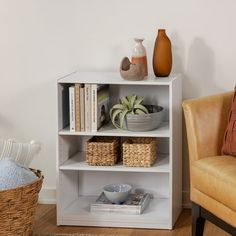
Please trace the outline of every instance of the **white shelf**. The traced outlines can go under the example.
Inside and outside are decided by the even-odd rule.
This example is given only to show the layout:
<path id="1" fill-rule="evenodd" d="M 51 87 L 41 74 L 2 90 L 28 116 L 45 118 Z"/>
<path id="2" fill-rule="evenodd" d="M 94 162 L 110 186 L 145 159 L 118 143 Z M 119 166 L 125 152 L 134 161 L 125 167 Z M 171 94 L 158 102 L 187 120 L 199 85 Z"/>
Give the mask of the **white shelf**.
<path id="1" fill-rule="evenodd" d="M 122 79 L 119 73 L 115 72 L 74 72 L 58 80 L 58 83 L 85 83 L 106 84 L 117 84 L 123 85 L 121 84 L 128 85 L 170 85 L 174 79 L 175 80 L 178 76 L 179 75 L 171 75 L 168 77 L 156 77 L 153 75 L 149 75 L 146 80 L 138 81 L 129 81 Z"/>
<path id="2" fill-rule="evenodd" d="M 170 202 L 168 198 L 155 198 L 151 200 L 149 205 L 144 211 L 141 215 L 129 215 L 113 213 L 95 212 L 90 213 L 90 203 L 94 203 L 98 196 L 84 196 L 78 198 L 63 210 L 62 210 L 60 215 L 58 215 L 58 225 L 75 225 L 86 226 L 121 227 L 144 228 L 150 228 L 169 229 L 171 228 L 169 211 L 170 207 Z"/>
<path id="3" fill-rule="evenodd" d="M 169 127 L 169 123 L 167 122 L 163 122 L 159 128 L 155 130 L 143 132 L 135 132 L 124 130 L 117 129 L 111 124 L 105 126 L 100 129 L 99 131 L 95 132 L 71 132 L 69 128 L 70 127 L 67 127 L 59 131 L 59 135 L 72 135 L 91 136 L 111 136 L 130 137 L 170 137 Z"/>
<path id="4" fill-rule="evenodd" d="M 91 166 L 86 163 L 85 159 L 85 152 L 79 152 L 60 166 L 59 170 L 75 170 L 96 171 L 100 171 L 131 172 L 136 172 L 155 173 L 159 173 L 157 172 L 164 173 L 168 173 L 170 172 L 169 159 L 169 155 L 167 154 L 158 154 L 157 160 L 155 164 L 151 167 L 126 167 L 121 164 L 123 163 L 119 163 L 114 166 Z"/>

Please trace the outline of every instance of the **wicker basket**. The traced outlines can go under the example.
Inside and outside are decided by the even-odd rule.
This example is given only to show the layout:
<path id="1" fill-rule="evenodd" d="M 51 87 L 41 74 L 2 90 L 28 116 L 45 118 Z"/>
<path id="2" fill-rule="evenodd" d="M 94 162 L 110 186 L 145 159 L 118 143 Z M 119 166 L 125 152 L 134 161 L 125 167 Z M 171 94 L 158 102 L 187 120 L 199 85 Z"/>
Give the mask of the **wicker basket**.
<path id="1" fill-rule="evenodd" d="M 86 152 L 86 161 L 89 165 L 102 166 L 111 166 L 116 164 L 118 160 L 119 154 L 119 138 L 115 137 L 93 137 L 87 141 Z"/>
<path id="2" fill-rule="evenodd" d="M 38 200 L 38 194 L 40 190 L 42 185 L 43 177 L 40 171 L 31 169 L 38 177 L 38 179 L 32 183 L 19 187 L 12 189 L 0 191 L 0 235 L 5 236 L 27 236 L 32 235 L 32 227 L 34 219 L 37 204 Z"/>
<path id="3" fill-rule="evenodd" d="M 123 146 L 123 165 L 131 167 L 150 167 L 156 161 L 157 155 L 157 140 L 156 138 L 144 137 L 133 137 L 126 140 L 125 140 L 122 146 Z"/>

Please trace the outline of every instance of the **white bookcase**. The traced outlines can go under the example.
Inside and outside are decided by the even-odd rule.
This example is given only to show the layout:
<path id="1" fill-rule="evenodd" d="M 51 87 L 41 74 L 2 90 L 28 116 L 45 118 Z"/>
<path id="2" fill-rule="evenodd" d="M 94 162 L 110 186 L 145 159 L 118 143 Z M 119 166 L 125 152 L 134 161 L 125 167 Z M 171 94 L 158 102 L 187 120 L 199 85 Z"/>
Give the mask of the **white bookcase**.
<path id="1" fill-rule="evenodd" d="M 126 81 L 122 79 L 118 73 L 82 72 L 75 72 L 58 80 L 58 123 L 57 146 L 57 225 L 64 225 L 118 227 L 146 228 L 165 229 L 172 229 L 182 209 L 182 110 L 181 108 L 182 96 L 181 77 L 177 75 L 171 76 L 167 78 L 156 78 L 150 75 L 147 80 L 141 81 Z M 69 127 L 64 127 L 69 119 L 69 101 L 68 89 L 70 85 L 76 83 L 85 83 L 110 84 L 110 98 L 113 103 L 117 103 L 119 97 L 134 93 L 145 97 L 144 104 L 157 104 L 167 108 L 165 119 L 161 126 L 156 130 L 145 132 L 135 132 L 119 130 L 113 127 L 111 124 L 101 128 L 98 132 L 70 132 Z M 120 164 L 113 166 L 89 166 L 85 160 L 85 143 L 92 136 L 115 136 L 124 137 L 128 136 L 147 137 L 156 137 L 158 141 L 158 154 L 157 161 L 153 166 L 148 168 L 140 167 L 125 167 Z M 89 204 L 95 200 L 101 192 L 103 187 L 110 183 L 128 183 L 134 187 L 151 193 L 153 197 L 147 209 L 140 215 L 128 215 L 112 213 L 101 213 L 95 212 L 91 213 L 89 209 Z"/>

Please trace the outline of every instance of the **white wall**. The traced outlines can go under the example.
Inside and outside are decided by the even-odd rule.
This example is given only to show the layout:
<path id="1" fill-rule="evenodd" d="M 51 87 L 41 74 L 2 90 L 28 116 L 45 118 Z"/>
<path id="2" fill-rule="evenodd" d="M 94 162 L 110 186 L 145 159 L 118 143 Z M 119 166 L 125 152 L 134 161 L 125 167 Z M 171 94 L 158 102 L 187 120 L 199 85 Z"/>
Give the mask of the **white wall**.
<path id="1" fill-rule="evenodd" d="M 236 20 L 236 0 L 180 0 L 176 1 L 162 0 L 58 0 L 0 0 L 0 7 L 0 96 L 0 136 L 4 138 L 12 137 L 18 140 L 27 141 L 33 138 L 42 142 L 42 150 L 33 163 L 34 167 L 42 170 L 45 176 L 44 189 L 55 189 L 55 161 L 56 149 L 55 145 L 56 133 L 56 78 L 75 69 L 99 71 L 117 71 L 121 60 L 123 56 L 130 56 L 132 45 L 132 37 L 137 36 L 144 37 L 149 61 L 149 72 L 152 73 L 151 61 L 154 42 L 158 28 L 166 28 L 173 45 L 174 61 L 173 72 L 180 72 L 184 75 L 183 80 L 183 98 L 196 97 L 233 89 L 236 80 L 234 75 L 236 66 L 236 28 L 234 24 Z M 184 192 L 189 190 L 187 158 L 185 154 L 184 161 Z"/>

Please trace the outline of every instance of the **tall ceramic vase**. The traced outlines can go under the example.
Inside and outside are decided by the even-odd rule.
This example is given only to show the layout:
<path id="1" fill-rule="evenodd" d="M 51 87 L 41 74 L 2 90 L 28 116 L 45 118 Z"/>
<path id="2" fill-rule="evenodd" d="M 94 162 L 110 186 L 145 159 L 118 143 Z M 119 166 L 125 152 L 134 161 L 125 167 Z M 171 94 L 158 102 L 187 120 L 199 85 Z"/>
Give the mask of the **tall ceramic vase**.
<path id="1" fill-rule="evenodd" d="M 172 57 L 171 42 L 167 35 L 166 34 L 165 29 L 160 29 L 159 28 L 158 33 L 155 43 L 153 55 L 153 66 L 154 74 L 158 77 L 166 77 L 170 74 L 172 66 Z"/>
<path id="2" fill-rule="evenodd" d="M 146 50 L 142 43 L 144 39 L 140 39 L 136 38 L 134 39 L 135 41 L 135 45 L 132 52 L 132 56 L 131 60 L 132 64 L 136 64 L 139 63 L 143 64 L 144 70 L 144 75 L 147 76 L 148 74 L 147 61 Z"/>

